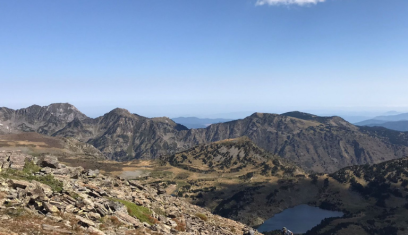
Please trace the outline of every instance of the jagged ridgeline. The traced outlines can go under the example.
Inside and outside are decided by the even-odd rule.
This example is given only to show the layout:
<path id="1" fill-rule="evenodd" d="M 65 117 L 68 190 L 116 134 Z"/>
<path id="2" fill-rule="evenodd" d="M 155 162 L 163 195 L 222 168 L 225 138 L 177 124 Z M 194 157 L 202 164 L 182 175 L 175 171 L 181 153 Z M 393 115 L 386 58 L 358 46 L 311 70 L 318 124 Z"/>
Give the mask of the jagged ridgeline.
<path id="1" fill-rule="evenodd" d="M 165 155 L 171 155 L 198 145 L 246 136 L 257 145 L 271 153 L 294 162 L 306 170 L 330 173 L 347 166 L 362 164 L 371 164 L 393 159 L 404 157 L 408 155 L 408 134 L 404 132 L 391 131 L 383 128 L 357 127 L 338 117 L 320 117 L 305 113 L 295 112 L 279 115 L 275 114 L 257 113 L 243 119 L 222 123 L 214 124 L 202 129 L 189 129 L 176 123 L 168 118 L 148 118 L 133 114 L 123 109 L 116 109 L 100 117 L 94 119 L 87 117 L 70 104 L 53 104 L 45 107 L 33 106 L 25 109 L 15 110 L 0 107 L 1 132 L 26 132 L 31 131 L 54 136 L 73 137 L 79 140 L 93 145 L 109 158 L 114 160 L 155 159 Z"/>

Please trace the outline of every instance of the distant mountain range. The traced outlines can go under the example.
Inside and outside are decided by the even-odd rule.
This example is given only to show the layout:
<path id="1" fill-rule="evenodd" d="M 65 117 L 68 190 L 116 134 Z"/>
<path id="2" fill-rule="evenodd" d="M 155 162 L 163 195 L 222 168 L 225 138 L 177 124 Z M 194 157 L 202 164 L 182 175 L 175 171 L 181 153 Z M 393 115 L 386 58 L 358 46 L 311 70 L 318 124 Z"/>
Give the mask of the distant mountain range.
<path id="1" fill-rule="evenodd" d="M 5 125 L 9 127 L 11 133 L 28 132 L 36 132 L 50 136 L 73 137 L 83 142 L 91 144 L 112 160 L 155 159 L 161 156 L 170 155 L 198 145 L 246 136 L 257 145 L 273 154 L 292 161 L 307 170 L 312 170 L 318 172 L 333 172 L 345 166 L 376 163 L 401 157 L 408 156 L 408 133 L 403 133 L 382 128 L 362 127 L 357 127 L 338 117 L 321 117 L 305 113 L 295 112 L 281 114 L 255 113 L 243 119 L 222 123 L 212 124 L 206 128 L 196 129 L 190 129 L 166 117 L 158 118 L 148 118 L 133 114 L 124 109 L 115 109 L 98 118 L 91 118 L 87 117 L 73 106 L 69 104 L 53 104 L 43 107 L 34 105 L 24 109 L 14 110 L 6 108 L 0 108 L 1 133 L 6 133 Z"/>
<path id="2" fill-rule="evenodd" d="M 180 117 L 176 118 L 172 118 L 173 121 L 180 124 L 185 126 L 190 129 L 205 128 L 212 124 L 217 123 L 221 123 L 225 122 L 232 121 L 232 119 L 224 119 L 220 118 L 212 119 L 207 118 L 187 117 Z"/>
<path id="3" fill-rule="evenodd" d="M 403 113 L 401 114 L 385 116 L 379 116 L 372 119 L 371 119 L 356 123 L 355 125 L 362 126 L 377 126 L 387 128 L 392 130 L 401 131 L 408 131 L 408 113 Z"/>

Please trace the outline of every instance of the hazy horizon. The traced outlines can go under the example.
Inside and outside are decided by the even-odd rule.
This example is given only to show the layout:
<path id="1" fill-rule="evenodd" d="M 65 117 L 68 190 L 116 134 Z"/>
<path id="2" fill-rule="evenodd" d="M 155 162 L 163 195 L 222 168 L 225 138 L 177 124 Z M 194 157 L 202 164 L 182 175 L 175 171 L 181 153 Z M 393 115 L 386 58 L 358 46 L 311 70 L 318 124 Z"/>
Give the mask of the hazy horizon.
<path id="1" fill-rule="evenodd" d="M 159 2 L 147 0 L 114 2 L 104 0 L 16 1 L 2 1 L 0 5 L 0 51 L 1 107 L 22 108 L 34 104 L 45 105 L 58 102 L 69 102 L 91 117 L 99 116 L 116 107 L 126 108 L 132 112 L 148 117 L 159 116 L 178 117 L 182 116 L 213 117 L 233 116 L 240 117 L 245 113 L 261 112 L 282 113 L 295 110 L 322 115 L 340 115 L 373 116 L 392 110 L 408 113 L 408 98 L 406 94 L 408 71 L 406 64 L 408 28 L 408 1 L 404 0 L 325 0 L 224 0 L 188 1 L 184 0 L 164 1 Z"/>

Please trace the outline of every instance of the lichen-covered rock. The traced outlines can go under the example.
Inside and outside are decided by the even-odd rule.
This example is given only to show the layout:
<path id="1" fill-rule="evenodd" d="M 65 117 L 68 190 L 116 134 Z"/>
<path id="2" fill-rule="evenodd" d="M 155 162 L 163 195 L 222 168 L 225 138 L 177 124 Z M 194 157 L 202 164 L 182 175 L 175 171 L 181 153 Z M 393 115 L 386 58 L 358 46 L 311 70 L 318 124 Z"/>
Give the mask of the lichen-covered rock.
<path id="1" fill-rule="evenodd" d="M 47 202 L 44 202 L 43 204 L 44 208 L 47 212 L 54 213 L 58 213 L 59 211 L 57 207 Z"/>

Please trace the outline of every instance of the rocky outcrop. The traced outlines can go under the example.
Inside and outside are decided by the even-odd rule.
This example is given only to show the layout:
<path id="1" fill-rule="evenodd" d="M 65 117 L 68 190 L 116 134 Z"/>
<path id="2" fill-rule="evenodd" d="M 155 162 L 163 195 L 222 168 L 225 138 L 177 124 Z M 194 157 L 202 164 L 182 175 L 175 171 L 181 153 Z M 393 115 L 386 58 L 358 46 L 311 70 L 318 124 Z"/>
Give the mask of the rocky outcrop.
<path id="1" fill-rule="evenodd" d="M 141 185 L 136 181 L 129 181 L 117 177 L 113 178 L 101 174 L 96 171 L 86 171 L 79 167 L 73 168 L 60 163 L 52 156 L 48 156 L 42 159 L 26 158 L 27 163 L 22 171 L 16 171 L 5 170 L 0 176 L 0 216 L 15 213 L 23 213 L 26 220 L 42 218 L 42 225 L 29 229 L 30 233 L 36 231 L 47 234 L 185 234 L 205 234 L 234 235 L 247 233 L 251 228 L 237 222 L 214 215 L 202 208 L 192 205 L 181 199 L 165 194 L 159 193 L 159 189 L 145 185 Z M 0 222 L 2 229 L 8 229 L 10 233 L 24 231 L 23 228 L 10 227 L 6 224 L 13 224 L 21 215 L 15 217 L 1 217 Z M 68 169 L 64 174 L 60 174 L 61 169 Z M 5 162 L 11 162 L 9 157 Z M 36 162 L 38 166 L 31 163 Z"/>
<path id="2" fill-rule="evenodd" d="M 3 169 L 9 169 L 22 170 L 24 167 L 25 163 L 27 159 L 32 160 L 33 157 L 29 155 L 23 153 L 19 151 L 0 151 L 0 172 L 2 168 Z"/>

